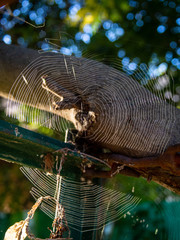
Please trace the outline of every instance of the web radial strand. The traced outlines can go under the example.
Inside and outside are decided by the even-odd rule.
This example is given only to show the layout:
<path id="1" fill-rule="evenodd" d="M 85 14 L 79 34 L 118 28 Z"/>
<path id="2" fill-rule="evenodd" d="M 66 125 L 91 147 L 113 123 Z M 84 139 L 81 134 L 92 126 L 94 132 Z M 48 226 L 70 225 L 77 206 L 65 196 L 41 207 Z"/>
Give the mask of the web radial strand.
<path id="1" fill-rule="evenodd" d="M 8 109 L 7 113 L 17 118 L 18 114 L 25 120 L 35 122 L 60 132 L 72 127 L 72 122 L 77 130 L 81 124 L 81 131 L 85 125 L 89 116 L 88 113 L 94 113 L 95 119 L 87 128 L 85 134 L 86 138 L 98 144 L 115 152 L 119 152 L 135 156 L 154 155 L 162 153 L 166 148 L 169 141 L 176 117 L 174 107 L 167 103 L 162 93 L 157 94 L 153 94 L 154 86 L 152 83 L 146 84 L 146 88 L 138 83 L 140 82 L 145 85 L 149 76 L 149 72 L 141 69 L 137 70 L 135 75 L 129 76 L 121 71 L 93 60 L 89 59 L 66 56 L 56 53 L 44 53 L 25 68 L 15 82 L 9 94 Z M 62 110 L 55 110 L 55 107 L 62 106 L 68 110 L 73 108 L 76 104 L 82 107 L 75 112 L 72 111 L 67 120 L 67 112 L 62 114 Z M 81 121 L 77 119 L 77 113 L 80 114 Z M 116 68 L 118 63 L 114 63 Z"/>
<path id="2" fill-rule="evenodd" d="M 126 214 L 128 212 L 132 210 L 137 206 L 140 201 L 140 199 L 134 196 L 127 194 L 122 193 L 96 185 L 84 183 L 85 182 L 77 182 L 67 178 L 61 177 L 61 187 L 59 192 L 57 194 L 56 181 L 56 175 L 48 175 L 36 169 L 26 168 L 28 167 L 22 167 L 21 170 L 24 174 L 31 182 L 35 187 L 31 188 L 31 193 L 34 198 L 37 199 L 41 196 L 45 196 L 50 195 L 51 197 L 58 196 L 58 202 L 64 207 L 66 218 L 68 222 L 69 227 L 78 231 L 89 231 L 102 228 L 106 224 L 116 221 Z M 56 201 L 51 199 L 43 201 L 40 207 L 50 218 L 54 218 L 56 211 Z"/>

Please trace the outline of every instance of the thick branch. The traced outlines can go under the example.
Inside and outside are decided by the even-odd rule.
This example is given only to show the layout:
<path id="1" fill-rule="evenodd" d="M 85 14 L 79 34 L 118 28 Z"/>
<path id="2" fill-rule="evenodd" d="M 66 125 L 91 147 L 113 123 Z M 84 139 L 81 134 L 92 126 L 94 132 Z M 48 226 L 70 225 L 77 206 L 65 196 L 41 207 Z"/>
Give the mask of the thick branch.
<path id="1" fill-rule="evenodd" d="M 14 82 L 18 76 L 21 72 L 28 64 L 39 56 L 39 54 L 37 51 L 30 49 L 19 47 L 12 45 L 7 45 L 1 42 L 0 43 L 0 92 L 0 96 L 7 97 Z"/>
<path id="2" fill-rule="evenodd" d="M 39 54 L 37 51 L 11 45 L 7 45 L 0 43 L 0 96 L 7 97 L 12 85 L 17 77 L 29 63 L 35 60 L 33 67 L 36 74 L 36 78 L 41 81 L 41 89 L 51 94 L 51 99 L 52 108 L 49 107 L 49 98 L 46 104 L 39 98 L 36 107 L 62 116 L 74 123 L 77 130 L 83 132 L 89 142 L 93 144 L 99 149 L 104 148 L 109 149 L 112 155 L 101 155 L 101 158 L 106 158 L 116 164 L 125 165 L 124 173 L 128 172 L 129 168 L 147 178 L 151 175 L 153 180 L 170 187 L 176 191 L 180 188 L 179 171 L 179 148 L 174 150 L 176 144 L 180 144 L 180 111 L 169 105 L 163 100 L 154 95 L 128 76 L 117 70 L 95 61 L 88 59 L 69 57 L 64 58 L 63 55 L 52 53 Z M 32 92 L 34 93 L 37 89 L 32 83 Z M 39 56 L 45 65 L 39 65 Z M 174 146 L 163 153 L 169 146 Z M 34 105 L 29 100 L 27 104 Z M 60 99 L 53 102 L 53 98 Z M 43 76 L 46 82 L 43 83 Z M 53 71 L 50 71 L 52 66 Z"/>

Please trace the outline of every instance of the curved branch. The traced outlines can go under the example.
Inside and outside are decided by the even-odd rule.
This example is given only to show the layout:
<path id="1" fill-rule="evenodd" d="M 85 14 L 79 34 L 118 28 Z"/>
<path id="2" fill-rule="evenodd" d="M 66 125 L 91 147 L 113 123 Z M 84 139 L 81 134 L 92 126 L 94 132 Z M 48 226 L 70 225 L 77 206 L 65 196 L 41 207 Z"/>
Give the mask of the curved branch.
<path id="1" fill-rule="evenodd" d="M 60 115 L 73 122 L 78 131 L 85 131 L 88 141 L 100 149 L 105 148 L 110 150 L 112 154 L 101 155 L 100 158 L 107 158 L 114 166 L 125 166 L 120 172 L 127 172 L 131 169 L 142 176 L 160 183 L 160 184 L 179 192 L 180 184 L 180 167 L 179 145 L 175 146 L 176 144 L 180 144 L 180 111 L 167 104 L 156 97 L 146 89 L 136 83 L 129 77 L 117 70 L 98 62 L 88 59 L 79 58 L 79 59 L 67 57 L 66 62 L 68 67 L 67 71 L 63 68 L 59 70 L 58 75 L 47 77 L 47 85 L 50 90 L 63 97 L 63 101 L 52 101 L 53 108 L 50 110 L 55 114 Z M 17 46 L 0 43 L 0 96 L 7 97 L 15 80 L 25 67 L 40 56 L 38 51 L 27 49 Z M 52 77 L 56 77 L 55 90 L 51 89 L 48 80 Z M 64 66 L 64 60 L 63 55 L 58 54 L 57 66 Z M 44 105 L 41 101 L 38 106 L 42 110 L 50 111 L 49 105 Z M 52 53 L 46 53 L 42 56 L 47 56 L 48 60 L 56 54 Z M 44 75 L 37 69 L 39 79 Z M 72 87 L 72 79 L 74 84 Z M 68 80 L 63 82 L 63 79 Z M 44 66 L 43 71 L 46 70 Z M 140 98 L 142 101 L 138 102 Z"/>

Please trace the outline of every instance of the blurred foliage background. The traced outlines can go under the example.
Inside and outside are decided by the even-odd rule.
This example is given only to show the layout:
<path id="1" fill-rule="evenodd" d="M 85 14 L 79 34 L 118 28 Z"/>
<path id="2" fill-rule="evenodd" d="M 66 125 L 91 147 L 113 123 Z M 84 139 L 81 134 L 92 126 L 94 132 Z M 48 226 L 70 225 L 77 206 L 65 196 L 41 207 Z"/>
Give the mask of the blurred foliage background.
<path id="1" fill-rule="evenodd" d="M 179 108 L 180 104 L 180 42 L 179 38 L 180 28 L 180 2 L 171 0 L 141 0 L 137 1 L 131 0 L 104 0 L 100 1 L 94 0 L 42 0 L 38 1 L 32 0 L 22 0 L 5 7 L 0 7 L 0 39 L 7 44 L 17 44 L 25 47 L 46 51 L 52 48 L 64 54 L 71 55 L 98 58 L 98 56 L 108 64 L 121 66 L 122 70 L 131 75 L 140 69 L 146 71 L 150 77 L 155 76 L 158 80 L 157 88 L 161 89 L 165 88 L 170 78 L 174 80 L 173 91 L 164 91 L 165 97 L 176 103 Z M 179 197 L 154 183 L 149 184 L 143 179 L 137 179 L 120 176 L 104 183 L 108 186 L 120 191 L 128 193 L 133 193 L 143 199 L 133 215 L 127 215 L 117 223 L 109 225 L 105 230 L 103 239 L 126 239 L 130 240 L 137 239 L 151 239 L 176 240 L 180 239 L 179 231 L 180 221 L 180 208 Z M 7 227 L 18 221 L 25 217 L 23 209 L 29 209 L 32 205 L 33 201 L 30 197 L 29 193 L 30 185 L 19 170 L 18 166 L 1 161 L 0 186 L 0 238 L 1 240 Z M 45 216 L 40 214 L 36 220 L 45 222 Z M 0 117 L 9 121 L 5 116 L 2 108 Z M 40 231 L 34 227 L 37 234 Z M 167 74 L 169 78 L 163 77 Z M 46 132 L 47 135 L 53 132 Z M 41 237 L 45 236 L 41 233 Z"/>

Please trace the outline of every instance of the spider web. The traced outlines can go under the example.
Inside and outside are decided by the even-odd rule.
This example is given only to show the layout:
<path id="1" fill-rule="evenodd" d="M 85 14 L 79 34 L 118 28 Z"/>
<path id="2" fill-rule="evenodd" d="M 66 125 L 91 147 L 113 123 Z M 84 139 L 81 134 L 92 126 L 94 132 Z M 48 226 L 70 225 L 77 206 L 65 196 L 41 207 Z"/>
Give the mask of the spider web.
<path id="1" fill-rule="evenodd" d="M 65 211 L 65 215 L 70 228 L 80 232 L 92 231 L 103 228 L 107 224 L 118 220 L 122 217 L 128 212 L 132 210 L 137 206 L 141 199 L 130 194 L 127 194 L 112 190 L 101 186 L 74 181 L 68 178 L 53 174 L 54 175 L 47 175 L 39 170 L 26 167 L 21 167 L 21 170 L 34 186 L 31 190 L 31 194 L 36 200 L 40 197 L 50 196 L 58 201 L 63 207 Z M 44 200 L 40 207 L 43 212 L 53 219 L 56 214 L 56 201 L 51 200 Z"/>
<path id="2" fill-rule="evenodd" d="M 74 126 L 81 134 L 85 138 L 104 148 L 107 148 L 114 152 L 135 156 L 150 156 L 160 154 L 165 151 L 169 143 L 176 118 L 175 109 L 173 106 L 167 103 L 162 92 L 152 93 L 157 85 L 157 81 L 151 77 L 151 84 L 145 84 L 150 75 L 146 70 L 138 69 L 134 75 L 129 75 L 121 71 L 121 65 L 116 61 L 112 59 L 113 67 L 105 65 L 97 61 L 91 59 L 68 56 L 50 51 L 40 54 L 39 58 L 30 63 L 21 73 L 13 85 L 9 95 L 7 110 L 7 114 L 26 121 L 38 123 L 59 132 L 64 132 L 68 129 Z M 13 112 L 12 109 L 18 110 Z M 139 83 L 140 81 L 144 86 Z"/>
<path id="3" fill-rule="evenodd" d="M 16 80 L 9 94 L 9 98 L 7 108 L 7 114 L 16 118 L 29 122 L 34 122 L 52 129 L 58 132 L 63 132 L 72 127 L 76 128 L 81 136 L 100 147 L 109 149 L 114 152 L 121 153 L 135 157 L 138 156 L 148 156 L 160 154 L 170 145 L 172 131 L 177 120 L 176 111 L 174 107 L 166 102 L 163 92 L 155 92 L 154 88 L 158 87 L 158 79 L 152 77 L 148 82 L 150 75 L 147 69 L 139 69 L 133 74 L 124 71 L 119 62 L 114 59 L 109 59 L 113 66 L 108 66 L 98 61 L 93 60 L 90 58 L 81 58 L 63 55 L 58 52 L 51 51 L 49 52 L 41 52 L 38 58 L 32 62 L 24 69 Z M 117 220 L 136 207 L 140 200 L 132 195 L 125 194 L 98 186 L 81 182 L 77 182 L 66 177 L 62 177 L 57 175 L 48 176 L 40 171 L 26 168 L 22 168 L 23 172 L 35 187 L 30 192 L 36 200 L 41 196 L 45 196 L 49 195 L 56 198 L 64 208 L 66 217 L 70 228 L 80 232 L 84 232 L 103 228 L 104 225 Z M 41 205 L 42 210 L 52 219 L 56 214 L 56 202 L 52 200 L 48 200 Z M 168 75 L 164 77 L 168 80 Z"/>

